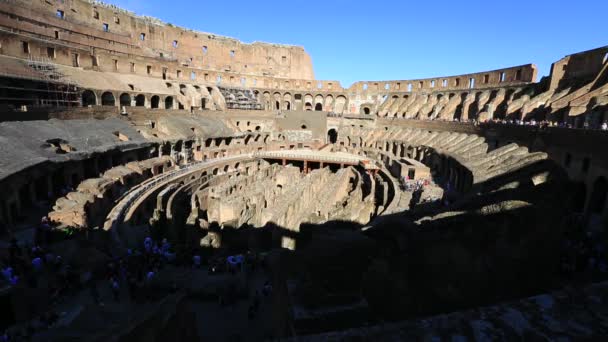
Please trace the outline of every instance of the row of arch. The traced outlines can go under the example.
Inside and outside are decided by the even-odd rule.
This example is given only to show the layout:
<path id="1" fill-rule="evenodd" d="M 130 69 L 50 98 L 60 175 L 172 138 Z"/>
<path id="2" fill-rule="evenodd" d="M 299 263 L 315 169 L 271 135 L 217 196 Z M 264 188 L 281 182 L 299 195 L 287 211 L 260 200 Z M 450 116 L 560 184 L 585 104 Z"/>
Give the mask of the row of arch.
<path id="1" fill-rule="evenodd" d="M 525 88 L 501 88 L 475 91 L 451 92 L 443 92 L 427 94 L 416 94 L 427 97 L 408 102 L 411 94 L 393 94 L 390 98 L 386 95 L 378 99 L 378 103 L 371 102 L 361 105 L 359 113 L 368 115 L 374 113 L 379 116 L 403 118 L 415 118 L 430 103 L 434 103 L 432 109 L 424 111 L 422 115 L 431 115 L 435 109 L 439 108 L 438 114 L 450 116 L 441 118 L 448 119 L 479 119 L 479 115 L 486 110 L 495 118 L 525 119 L 526 113 L 522 113 L 523 105 L 509 110 L 509 103 L 516 101 L 525 95 L 534 96 Z M 411 112 L 410 108 L 415 108 Z"/>
<path id="2" fill-rule="evenodd" d="M 293 95 L 289 92 L 283 93 L 266 91 L 262 93 L 257 93 L 258 101 L 261 102 L 265 110 L 289 110 L 312 111 L 323 111 L 341 113 L 345 112 L 347 110 L 348 100 L 346 96 L 337 94 L 335 95 L 330 94 L 326 95 L 317 94 L 313 96 L 312 94 L 297 94 Z"/>
<path id="3" fill-rule="evenodd" d="M 99 96 L 91 90 L 84 90 L 81 95 L 81 102 L 83 107 L 99 105 L 106 106 L 115 106 L 128 107 L 132 106 L 141 107 L 146 107 L 148 100 L 145 95 L 141 94 L 133 96 L 128 93 L 123 93 L 119 95 L 117 99 L 113 93 L 108 91 L 104 92 Z M 158 95 L 153 95 L 150 99 L 150 108 L 155 109 L 161 108 L 168 109 L 174 109 L 174 100 L 173 96 L 166 96 L 161 102 L 161 97 Z"/>

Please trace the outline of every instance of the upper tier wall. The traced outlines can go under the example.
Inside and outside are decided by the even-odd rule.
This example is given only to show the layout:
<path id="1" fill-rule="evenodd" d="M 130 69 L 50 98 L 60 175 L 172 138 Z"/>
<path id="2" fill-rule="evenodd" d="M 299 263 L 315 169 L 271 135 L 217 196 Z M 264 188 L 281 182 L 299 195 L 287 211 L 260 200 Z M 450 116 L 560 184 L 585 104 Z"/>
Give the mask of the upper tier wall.
<path id="1" fill-rule="evenodd" d="M 153 18 L 139 16 L 113 6 L 101 4 L 86 0 L 67 0 L 55 3 L 43 0 L 0 0 L 0 27 L 6 30 L 0 36 L 2 47 L 0 53 L 19 58 L 41 57 L 50 58 L 59 64 L 76 65 L 82 68 L 108 72 L 131 73 L 174 80 L 191 78 L 226 85 L 271 89 L 283 89 L 319 91 L 345 91 L 354 92 L 407 91 L 411 83 L 411 91 L 427 90 L 433 88 L 466 89 L 471 87 L 470 78 L 476 79 L 473 88 L 492 87 L 533 82 L 536 77 L 536 67 L 529 65 L 467 75 L 423 80 L 358 82 L 346 89 L 336 80 L 315 81 L 311 59 L 302 47 L 276 44 L 260 43 L 245 44 L 235 39 L 176 27 Z M 27 49 L 23 45 L 24 41 L 28 43 Z"/>
<path id="2" fill-rule="evenodd" d="M 348 90 L 354 92 L 386 93 L 387 91 L 396 92 L 427 91 L 461 89 L 472 89 L 509 86 L 535 82 L 537 78 L 537 69 L 535 65 L 529 64 L 525 65 L 489 71 L 455 76 L 408 80 L 386 81 L 361 81 L 354 84 Z"/>
<path id="3" fill-rule="evenodd" d="M 59 31 L 59 39 L 71 41 L 78 39 L 86 46 L 149 57 L 157 58 L 196 68 L 220 71 L 227 71 L 253 75 L 288 78 L 315 79 L 310 57 L 302 47 L 258 42 L 246 44 L 232 38 L 180 28 L 149 17 L 142 17 L 116 7 L 83 0 L 68 0 L 52 2 L 43 0 L 1 0 L 0 4 L 1 26 L 18 29 L 30 33 L 38 33 L 55 39 L 55 30 Z"/>

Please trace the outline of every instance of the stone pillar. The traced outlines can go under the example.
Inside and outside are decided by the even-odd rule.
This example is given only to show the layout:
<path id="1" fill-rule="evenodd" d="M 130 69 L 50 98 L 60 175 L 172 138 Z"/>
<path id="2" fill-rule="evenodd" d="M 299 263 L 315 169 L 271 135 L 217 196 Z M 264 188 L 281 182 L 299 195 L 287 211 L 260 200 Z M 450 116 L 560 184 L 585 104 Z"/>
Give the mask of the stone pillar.
<path id="1" fill-rule="evenodd" d="M 306 175 L 308 172 L 308 164 L 306 160 L 304 160 L 303 169 L 303 171 Z"/>
<path id="2" fill-rule="evenodd" d="M 286 159 L 282 159 L 282 166 L 286 166 Z"/>

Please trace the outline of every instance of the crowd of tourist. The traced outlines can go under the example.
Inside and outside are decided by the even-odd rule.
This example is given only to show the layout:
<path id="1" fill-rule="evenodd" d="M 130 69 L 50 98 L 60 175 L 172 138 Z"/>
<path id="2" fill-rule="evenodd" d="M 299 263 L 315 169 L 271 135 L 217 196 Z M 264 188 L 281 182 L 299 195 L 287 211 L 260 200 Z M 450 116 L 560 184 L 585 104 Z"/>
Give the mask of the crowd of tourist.
<path id="1" fill-rule="evenodd" d="M 458 123 L 479 125 L 482 124 L 494 124 L 518 126 L 525 126 L 543 128 L 547 128 L 552 127 L 561 128 L 578 129 L 595 130 L 608 131 L 608 120 L 600 123 L 596 122 L 584 121 L 581 125 L 577 125 L 574 123 L 570 123 L 561 121 L 543 120 L 529 119 L 531 120 L 513 119 L 490 119 L 486 120 L 468 119 L 462 119 L 456 118 L 452 119 L 434 118 L 429 118 L 425 120 L 431 121 L 454 122 Z M 415 119 L 409 119 L 394 117 L 391 119 L 398 120 L 402 119 L 405 120 L 417 120 Z"/>
<path id="2" fill-rule="evenodd" d="M 431 184 L 431 181 L 427 179 L 420 179 L 416 180 L 410 179 L 406 176 L 404 176 L 400 179 L 402 190 L 410 192 L 421 191 L 425 189 L 423 188 Z"/>
<path id="3" fill-rule="evenodd" d="M 475 123 L 496 124 L 508 125 L 525 126 L 529 126 L 542 128 L 555 127 L 559 128 L 580 129 L 597 130 L 608 131 L 608 122 L 598 123 L 594 124 L 586 121 L 582 124 L 582 127 L 577 127 L 574 123 L 569 123 L 553 121 L 546 120 L 538 121 L 533 119 L 531 120 L 509 119 L 494 119 L 481 122 L 474 121 Z"/>
<path id="4" fill-rule="evenodd" d="M 76 269 L 67 264 L 60 255 L 55 255 L 46 248 L 48 241 L 48 233 L 51 229 L 47 219 L 43 219 L 40 228 L 36 233 L 38 244 L 31 245 L 21 244 L 15 239 L 11 240 L 7 258 L 2 259 L 2 279 L 8 286 L 47 287 L 50 307 L 54 307 L 63 295 L 83 290 L 88 293 L 96 305 L 103 306 L 107 304 L 102 293 L 107 293 L 114 302 L 121 302 L 125 293 L 131 301 L 138 303 L 157 299 L 157 295 L 165 295 L 167 291 L 157 292 L 154 284 L 161 271 L 170 265 L 179 268 L 206 269 L 209 276 L 226 274 L 235 276 L 242 273 L 255 272 L 264 262 L 257 254 L 249 253 L 230 256 L 220 256 L 204 258 L 200 252 L 195 250 L 177 257 L 175 250 L 166 238 L 155 240 L 150 237 L 144 238 L 140 248 L 126 250 L 124 255 L 110 259 L 101 273 L 95 270 Z M 51 308 L 22 326 L 16 327 L 0 336 L 0 342 L 27 340 L 33 335 L 54 326 L 61 315 Z M 254 319 L 260 308 L 261 293 L 264 297 L 269 296 L 273 288 L 267 280 L 262 288 L 255 289 L 246 313 L 248 320 Z M 235 292 L 227 288 L 217 292 L 219 306 L 234 305 L 238 297 Z M 173 284 L 173 289 L 177 291 L 177 284 Z"/>
<path id="5" fill-rule="evenodd" d="M 31 245 L 25 244 L 21 245 L 17 239 L 13 238 L 8 249 L 8 256 L 2 260 L 2 280 L 9 286 L 15 287 L 36 288 L 46 290 L 44 299 L 49 303 L 51 307 L 67 294 L 80 288 L 80 273 L 71 265 L 63 260 L 62 256 L 53 253 L 44 245 L 35 244 Z M 55 325 L 60 316 L 54 309 L 48 309 L 23 326 L 10 332 L 6 331 L 0 337 L 0 341 L 11 341 L 28 340 L 33 334 L 47 329 Z"/>

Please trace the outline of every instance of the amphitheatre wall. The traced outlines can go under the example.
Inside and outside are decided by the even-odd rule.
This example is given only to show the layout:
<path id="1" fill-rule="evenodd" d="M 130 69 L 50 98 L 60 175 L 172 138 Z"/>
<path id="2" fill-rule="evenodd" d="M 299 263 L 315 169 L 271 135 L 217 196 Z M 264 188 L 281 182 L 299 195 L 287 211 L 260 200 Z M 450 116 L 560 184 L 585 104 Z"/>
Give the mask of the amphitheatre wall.
<path id="1" fill-rule="evenodd" d="M 38 55 L 38 49 L 44 50 L 42 55 L 46 56 L 46 46 L 38 46 L 40 39 L 55 42 L 59 51 L 55 51 L 57 60 L 61 64 L 72 65 L 74 53 L 78 53 L 83 67 L 112 72 L 129 72 L 130 62 L 138 64 L 135 69 L 146 70 L 145 63 L 155 61 L 151 75 L 162 76 L 163 68 L 167 68 L 167 74 L 175 75 L 177 69 L 181 69 L 184 75 L 190 75 L 190 70 L 201 69 L 247 75 L 308 79 L 314 79 L 311 59 L 302 47 L 258 42 L 246 44 L 232 38 L 181 28 L 154 18 L 138 16 L 125 10 L 96 1 L 74 0 L 55 2 L 40 0 L 29 1 L 8 0 L 0 2 L 1 26 L 19 30 L 26 42 L 32 41 L 29 54 Z M 26 54 L 20 41 L 3 41 L 3 48 L 12 55 L 22 56 Z M 115 69 L 114 59 L 118 59 L 118 65 Z M 97 63 L 92 62 L 97 57 Z"/>

